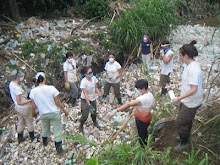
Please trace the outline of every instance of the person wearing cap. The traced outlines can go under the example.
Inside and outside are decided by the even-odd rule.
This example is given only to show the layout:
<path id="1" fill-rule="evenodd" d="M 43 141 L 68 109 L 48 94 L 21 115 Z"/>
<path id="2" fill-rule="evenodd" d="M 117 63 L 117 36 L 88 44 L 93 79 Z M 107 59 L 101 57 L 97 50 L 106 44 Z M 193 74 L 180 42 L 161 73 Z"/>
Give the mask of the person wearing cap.
<path id="1" fill-rule="evenodd" d="M 151 59 L 153 59 L 153 47 L 152 42 L 149 38 L 149 35 L 146 33 L 145 32 L 143 39 L 141 39 L 140 44 L 138 51 L 138 55 L 137 56 L 141 55 L 139 54 L 142 53 L 142 60 L 144 65 L 145 71 L 147 71 L 149 70 L 150 62 L 151 64 Z M 146 69 L 147 66 L 147 70 Z"/>
<path id="2" fill-rule="evenodd" d="M 162 60 L 161 64 L 160 68 L 161 67 L 160 81 L 160 85 L 162 88 L 161 92 L 161 96 L 166 94 L 167 93 L 167 89 L 165 88 L 170 82 L 170 73 L 173 72 L 173 60 L 174 54 L 170 47 L 170 45 L 169 41 L 165 40 L 163 42 L 162 40 L 161 47 L 162 47 L 161 54 L 161 60 Z"/>
<path id="3" fill-rule="evenodd" d="M 18 141 L 19 145 L 23 140 L 24 142 L 23 133 L 26 125 L 30 136 L 31 141 L 35 140 L 34 139 L 34 129 L 32 113 L 30 106 L 30 104 L 31 100 L 28 100 L 27 97 L 28 96 L 24 89 L 23 90 L 21 85 L 20 84 L 22 80 L 23 82 L 24 77 L 24 73 L 23 73 L 19 70 L 13 70 L 11 73 L 12 80 L 9 85 L 9 89 L 11 97 L 15 105 L 15 110 L 17 113 L 18 118 L 17 129 L 18 137 Z"/>
<path id="4" fill-rule="evenodd" d="M 65 83 L 65 87 L 68 91 L 69 89 L 69 94 L 72 105 L 73 106 L 75 106 L 76 100 L 76 99 L 78 96 L 78 92 L 77 83 L 78 79 L 77 78 L 78 74 L 77 69 L 76 62 L 73 58 L 73 54 L 71 52 L 67 52 L 66 55 L 66 60 L 63 65 L 64 75 Z"/>
<path id="5" fill-rule="evenodd" d="M 98 94 L 100 100 L 103 100 L 103 98 L 97 86 L 98 81 L 96 77 L 93 74 L 91 67 L 85 66 L 84 66 L 81 71 L 82 74 L 84 78 L 82 80 L 80 85 L 81 91 L 82 89 L 81 96 L 81 111 L 82 115 L 80 119 L 80 122 L 79 131 L 83 133 L 84 132 L 83 127 L 84 123 L 85 123 L 89 115 L 89 111 L 91 114 L 91 116 L 94 126 L 98 128 L 99 129 L 101 128 L 98 123 L 97 120 L 97 113 L 96 98 L 96 94 Z"/>
<path id="6" fill-rule="evenodd" d="M 52 123 L 53 127 L 55 136 L 55 144 L 58 155 L 62 153 L 62 143 L 61 120 L 61 116 L 59 108 L 66 114 L 64 115 L 68 115 L 68 112 L 64 107 L 61 102 L 59 98 L 59 92 L 55 87 L 50 85 L 46 85 L 46 78 L 44 72 L 38 72 L 35 77 L 38 84 L 39 84 L 36 88 L 32 89 L 30 93 L 30 97 L 32 100 L 31 105 L 32 103 L 32 110 L 38 109 L 40 117 L 40 119 L 42 122 L 42 131 L 43 145 L 47 147 L 47 140 L 50 135 L 50 126 Z"/>
<path id="7" fill-rule="evenodd" d="M 109 60 L 106 64 L 104 70 L 105 68 L 105 80 L 106 82 L 104 88 L 104 95 L 102 96 L 106 97 L 109 93 L 111 87 L 113 87 L 115 95 L 115 96 L 118 100 L 118 103 L 121 104 L 122 104 L 120 89 L 120 77 L 122 76 L 122 72 L 121 65 L 116 61 L 115 60 L 115 54 L 113 52 L 109 52 L 108 54 L 109 56 Z"/>

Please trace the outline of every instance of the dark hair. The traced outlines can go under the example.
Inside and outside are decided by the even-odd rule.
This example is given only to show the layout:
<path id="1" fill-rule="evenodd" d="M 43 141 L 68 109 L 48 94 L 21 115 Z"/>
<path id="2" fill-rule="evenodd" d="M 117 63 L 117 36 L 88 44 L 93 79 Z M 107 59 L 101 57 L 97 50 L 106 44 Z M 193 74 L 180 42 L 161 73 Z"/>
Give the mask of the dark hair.
<path id="1" fill-rule="evenodd" d="M 162 45 L 169 44 L 170 44 L 168 40 L 163 40 L 161 43 Z"/>
<path id="2" fill-rule="evenodd" d="M 135 86 L 137 89 L 144 89 L 144 87 L 147 91 L 148 87 L 148 81 L 144 79 L 139 79 L 141 80 L 136 81 Z"/>
<path id="3" fill-rule="evenodd" d="M 145 33 L 143 34 L 149 36 L 149 34 L 147 33 Z"/>
<path id="4" fill-rule="evenodd" d="M 43 82 L 45 78 L 43 76 L 39 75 L 37 79 L 38 80 L 36 80 L 38 85 Z M 44 71 L 40 71 L 38 72 L 43 72 L 44 74 Z"/>
<path id="5" fill-rule="evenodd" d="M 66 58 L 73 57 L 73 54 L 71 52 L 67 52 L 66 54 Z"/>
<path id="6" fill-rule="evenodd" d="M 194 39 L 190 44 L 185 44 L 179 49 L 181 54 L 184 56 L 186 54 L 187 54 L 189 58 L 193 59 L 194 57 L 198 56 L 198 52 L 195 46 L 193 45 L 197 43 Z"/>
<path id="7" fill-rule="evenodd" d="M 86 76 L 84 75 L 88 73 L 86 72 L 92 67 L 87 66 L 83 66 L 83 69 L 82 67 L 81 72 L 82 76 Z"/>
<path id="8" fill-rule="evenodd" d="M 111 51 L 109 51 L 108 54 L 108 56 L 111 55 L 115 56 L 115 53 Z"/>

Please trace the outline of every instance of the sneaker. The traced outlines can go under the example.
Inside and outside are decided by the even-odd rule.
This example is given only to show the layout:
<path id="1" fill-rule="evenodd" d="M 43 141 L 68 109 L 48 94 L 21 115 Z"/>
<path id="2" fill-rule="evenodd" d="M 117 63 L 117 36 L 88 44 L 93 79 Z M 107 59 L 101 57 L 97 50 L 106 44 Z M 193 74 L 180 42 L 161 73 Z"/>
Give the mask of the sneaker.
<path id="1" fill-rule="evenodd" d="M 174 147 L 174 151 L 177 152 L 181 152 L 189 147 L 189 144 L 187 143 L 185 144 L 181 144 L 181 142 L 178 146 Z"/>

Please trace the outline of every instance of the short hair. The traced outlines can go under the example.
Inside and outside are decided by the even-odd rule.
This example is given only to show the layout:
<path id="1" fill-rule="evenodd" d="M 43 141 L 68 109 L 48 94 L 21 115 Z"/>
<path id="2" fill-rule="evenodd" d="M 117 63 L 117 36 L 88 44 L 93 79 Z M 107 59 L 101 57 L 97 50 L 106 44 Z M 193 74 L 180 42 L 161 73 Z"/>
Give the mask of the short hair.
<path id="1" fill-rule="evenodd" d="M 73 57 L 73 54 L 71 52 L 67 52 L 66 54 L 66 58 Z"/>
<path id="2" fill-rule="evenodd" d="M 198 56 L 198 51 L 194 45 L 194 44 L 198 43 L 194 40 L 189 44 L 185 44 L 180 48 L 179 49 L 180 52 L 183 56 L 188 55 L 188 57 L 192 59 L 197 56 Z"/>
<path id="3" fill-rule="evenodd" d="M 166 45 L 171 43 L 167 40 L 163 40 L 161 43 L 161 45 Z"/>
<path id="4" fill-rule="evenodd" d="M 19 70 L 13 70 L 10 74 L 10 75 L 12 79 L 16 79 L 18 77 L 23 77 L 24 75 L 24 73 Z"/>
<path id="5" fill-rule="evenodd" d="M 108 53 L 108 57 L 109 55 L 113 55 L 115 58 L 115 53 L 113 51 L 109 51 Z"/>
<path id="6" fill-rule="evenodd" d="M 148 90 L 148 81 L 144 79 L 139 79 L 141 80 L 136 81 L 135 86 L 137 89 L 144 89 Z"/>
<path id="7" fill-rule="evenodd" d="M 143 34 L 149 36 L 149 34 L 147 33 L 145 33 Z"/>
<path id="8" fill-rule="evenodd" d="M 92 67 L 87 66 L 83 66 L 82 70 L 81 68 L 81 73 L 84 77 L 86 73 L 87 75 L 88 70 Z"/>

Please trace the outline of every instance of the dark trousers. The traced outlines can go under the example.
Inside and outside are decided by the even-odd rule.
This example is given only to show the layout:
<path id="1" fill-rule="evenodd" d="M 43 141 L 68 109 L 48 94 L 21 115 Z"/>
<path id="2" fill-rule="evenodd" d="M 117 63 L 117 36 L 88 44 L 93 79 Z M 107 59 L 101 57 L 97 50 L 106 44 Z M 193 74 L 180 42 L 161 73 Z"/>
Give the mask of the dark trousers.
<path id="1" fill-rule="evenodd" d="M 81 124 L 83 125 L 87 119 L 89 114 L 89 112 L 88 105 L 85 99 L 81 99 L 81 111 L 82 115 L 80 119 Z M 96 122 L 96 111 L 97 113 L 96 108 L 96 100 L 94 101 L 90 101 L 91 105 L 94 107 L 95 111 L 95 113 L 90 115 L 92 116 L 91 117 L 94 123 Z"/>
<path id="2" fill-rule="evenodd" d="M 183 144 L 188 143 L 190 135 L 190 132 L 192 127 L 192 123 L 195 116 L 197 110 L 200 106 L 193 108 L 189 108 L 185 106 L 185 105 L 181 103 L 180 106 L 180 111 L 177 117 L 176 122 L 176 128 L 181 140 L 182 145 Z"/>
<path id="3" fill-rule="evenodd" d="M 142 147 L 143 146 L 145 145 L 143 144 L 147 145 L 148 135 L 148 130 L 147 132 L 148 126 L 151 124 L 149 123 L 145 123 L 140 120 L 137 118 L 135 118 L 136 124 L 138 131 L 139 141 Z"/>
<path id="4" fill-rule="evenodd" d="M 107 96 L 109 93 L 111 87 L 113 87 L 116 99 L 117 98 L 121 98 L 120 87 L 120 82 L 118 83 L 108 83 L 106 80 L 106 83 L 104 87 L 104 96 Z"/>

